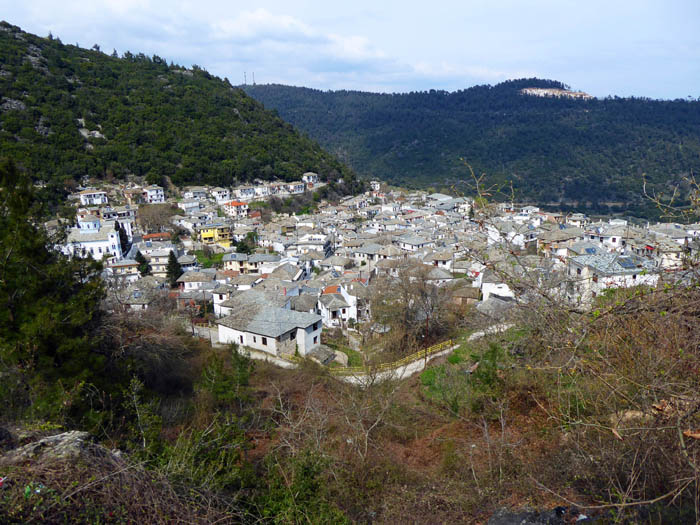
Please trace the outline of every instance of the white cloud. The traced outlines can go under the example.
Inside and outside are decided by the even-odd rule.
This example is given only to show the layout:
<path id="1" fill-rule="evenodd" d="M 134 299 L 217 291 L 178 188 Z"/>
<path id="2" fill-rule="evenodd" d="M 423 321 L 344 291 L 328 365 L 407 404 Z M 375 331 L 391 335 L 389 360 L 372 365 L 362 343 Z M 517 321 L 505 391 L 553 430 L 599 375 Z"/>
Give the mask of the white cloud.
<path id="1" fill-rule="evenodd" d="M 592 1 L 584 5 L 570 0 L 541 0 L 525 3 L 514 0 L 448 0 L 431 4 L 391 0 L 357 0 L 342 4 L 320 0 L 261 0 L 253 5 L 234 0 L 62 0 L 27 0 L 23 2 L 0 0 L 4 19 L 42 37 L 50 31 L 67 43 L 99 44 L 102 49 L 156 54 L 183 65 L 197 64 L 235 83 L 243 80 L 243 72 L 255 70 L 257 82 L 276 82 L 325 88 L 407 91 L 419 89 L 460 89 L 476 83 L 493 83 L 509 78 L 536 76 L 556 79 L 601 96 L 611 93 L 674 97 L 696 92 L 700 79 L 700 39 L 694 25 L 700 15 L 698 0 L 670 0 L 666 4 L 648 0 Z"/>

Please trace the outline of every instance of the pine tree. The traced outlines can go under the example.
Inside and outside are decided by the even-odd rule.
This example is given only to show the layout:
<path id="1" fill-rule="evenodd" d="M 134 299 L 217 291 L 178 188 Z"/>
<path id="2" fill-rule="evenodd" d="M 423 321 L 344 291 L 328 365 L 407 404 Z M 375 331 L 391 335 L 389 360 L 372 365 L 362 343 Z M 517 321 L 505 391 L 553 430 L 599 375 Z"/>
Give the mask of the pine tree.
<path id="1" fill-rule="evenodd" d="M 168 262 L 166 272 L 166 277 L 169 283 L 171 288 L 175 288 L 177 285 L 177 279 L 182 275 L 183 271 L 181 265 L 180 265 L 174 252 L 171 250 L 169 254 Z"/>
<path id="2" fill-rule="evenodd" d="M 151 274 L 151 269 L 150 265 L 146 259 L 140 251 L 138 251 L 135 257 L 135 261 L 139 263 L 138 268 L 139 273 L 142 277 Z"/>
<path id="3" fill-rule="evenodd" d="M 84 382 L 97 384 L 107 365 L 107 356 L 96 350 L 99 346 L 93 336 L 101 318 L 100 303 L 104 296 L 104 289 L 100 275 L 102 264 L 89 258 L 68 258 L 53 247 L 64 239 L 52 238 L 40 224 L 42 203 L 37 199 L 27 175 L 19 170 L 11 161 L 3 161 L 0 165 L 0 288 L 0 359 L 4 377 L 0 385 L 0 414 L 14 410 L 20 411 L 31 403 L 34 411 L 48 417 L 60 410 L 69 392 L 77 392 Z"/>

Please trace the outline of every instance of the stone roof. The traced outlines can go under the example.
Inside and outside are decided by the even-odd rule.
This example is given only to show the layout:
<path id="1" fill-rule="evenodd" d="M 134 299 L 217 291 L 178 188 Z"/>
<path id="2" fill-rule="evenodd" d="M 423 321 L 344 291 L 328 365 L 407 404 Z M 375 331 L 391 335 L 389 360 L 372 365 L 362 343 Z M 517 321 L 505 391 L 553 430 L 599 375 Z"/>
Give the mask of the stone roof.
<path id="1" fill-rule="evenodd" d="M 305 312 L 301 312 L 270 306 L 258 306 L 254 307 L 237 309 L 232 315 L 219 319 L 217 323 L 226 327 L 237 330 L 275 338 L 297 328 L 306 328 L 320 321 L 321 317 L 317 314 Z"/>
<path id="2" fill-rule="evenodd" d="M 327 309 L 331 310 L 335 310 L 341 308 L 346 308 L 350 306 L 345 300 L 342 295 L 338 294 L 324 294 L 320 296 L 319 300 Z"/>
<path id="3" fill-rule="evenodd" d="M 643 258 L 635 255 L 621 255 L 613 253 L 603 253 L 605 254 L 584 255 L 571 258 L 571 261 L 578 265 L 590 267 L 595 271 L 602 275 L 610 275 L 635 274 L 645 270 L 652 271 L 656 270 L 654 263 L 648 259 Z"/>
<path id="4" fill-rule="evenodd" d="M 300 294 L 300 295 L 292 297 L 290 302 L 292 310 L 300 312 L 309 312 L 315 310 L 318 300 L 317 295 L 307 294 Z"/>
<path id="5" fill-rule="evenodd" d="M 178 283 L 195 282 L 209 282 L 215 280 L 215 275 L 207 272 L 197 271 L 185 271 L 177 280 Z"/>

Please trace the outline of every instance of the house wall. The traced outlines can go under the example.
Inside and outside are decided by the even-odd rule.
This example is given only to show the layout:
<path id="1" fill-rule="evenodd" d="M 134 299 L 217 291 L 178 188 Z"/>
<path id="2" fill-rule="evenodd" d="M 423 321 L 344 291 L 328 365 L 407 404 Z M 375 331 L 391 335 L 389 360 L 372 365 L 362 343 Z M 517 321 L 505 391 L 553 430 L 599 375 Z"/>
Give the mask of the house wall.
<path id="1" fill-rule="evenodd" d="M 296 342 L 298 346 L 299 353 L 303 356 L 320 345 L 321 335 L 323 323 L 319 320 L 317 323 L 306 328 L 297 328 Z M 314 325 L 319 328 L 314 329 Z"/>
<path id="2" fill-rule="evenodd" d="M 218 324 L 219 334 L 219 342 L 225 344 L 234 343 L 238 345 L 245 346 L 266 352 L 277 356 L 278 343 L 275 338 L 262 336 L 258 334 L 253 334 L 248 332 L 244 332 L 223 326 Z M 264 337 L 266 344 L 263 344 Z"/>

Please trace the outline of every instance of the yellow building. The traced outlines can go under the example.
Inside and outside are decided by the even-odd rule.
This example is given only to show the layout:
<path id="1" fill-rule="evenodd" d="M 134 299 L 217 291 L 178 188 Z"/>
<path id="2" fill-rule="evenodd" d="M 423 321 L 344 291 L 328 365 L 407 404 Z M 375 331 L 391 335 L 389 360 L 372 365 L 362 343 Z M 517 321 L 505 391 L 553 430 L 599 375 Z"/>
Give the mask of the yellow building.
<path id="1" fill-rule="evenodd" d="M 199 227 L 198 230 L 200 242 L 211 245 L 212 244 L 217 244 L 224 248 L 230 248 L 232 241 L 232 231 L 230 225 L 222 223 L 215 223 L 211 224 L 206 224 Z"/>

